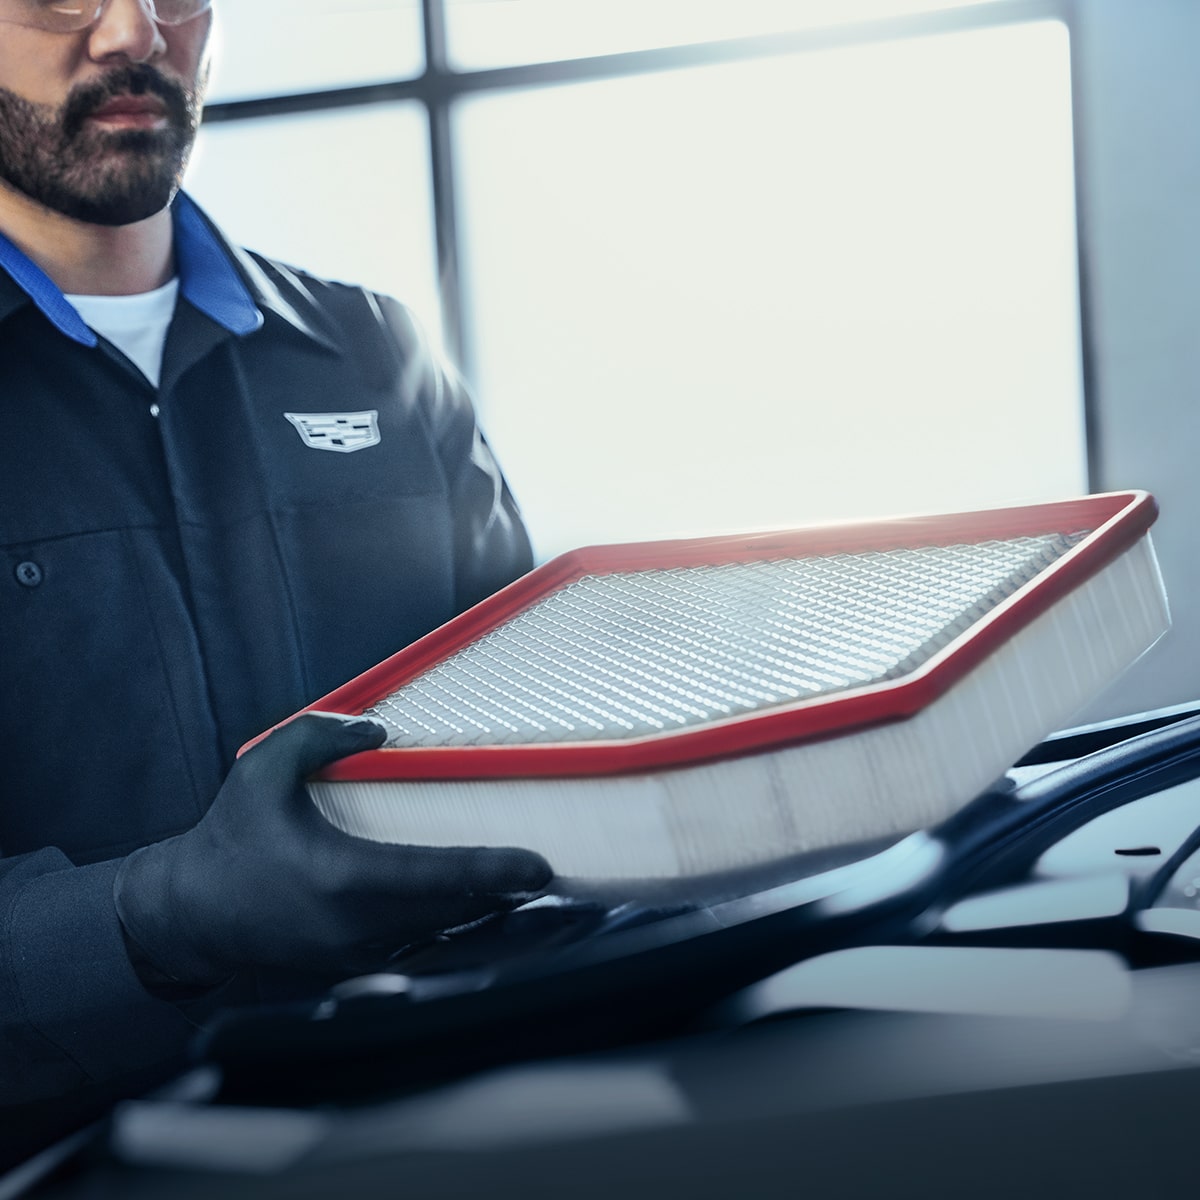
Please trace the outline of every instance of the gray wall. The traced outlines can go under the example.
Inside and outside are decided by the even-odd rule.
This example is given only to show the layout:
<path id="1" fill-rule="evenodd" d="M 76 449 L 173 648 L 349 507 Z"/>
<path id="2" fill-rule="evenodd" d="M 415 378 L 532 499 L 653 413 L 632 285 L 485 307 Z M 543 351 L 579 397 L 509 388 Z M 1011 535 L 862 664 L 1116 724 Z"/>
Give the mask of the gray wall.
<path id="1" fill-rule="evenodd" d="M 1200 539 L 1195 532 L 1200 500 L 1200 126 L 1200 0 L 1080 0 L 1073 52 L 1080 125 L 1079 179 L 1090 290 L 1098 466 L 1093 491 L 1140 487 L 1155 493 L 1162 511 L 1154 532 L 1175 623 L 1170 633 L 1083 717 L 1089 719 L 1200 698 Z"/>

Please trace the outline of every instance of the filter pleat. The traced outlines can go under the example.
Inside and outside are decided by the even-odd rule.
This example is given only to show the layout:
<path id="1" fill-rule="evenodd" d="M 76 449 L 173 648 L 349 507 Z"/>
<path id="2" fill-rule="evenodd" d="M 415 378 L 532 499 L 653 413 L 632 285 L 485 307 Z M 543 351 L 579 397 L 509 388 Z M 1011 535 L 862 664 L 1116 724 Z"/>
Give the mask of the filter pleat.
<path id="1" fill-rule="evenodd" d="M 404 685 L 367 710 L 387 722 L 392 747 L 499 745 L 622 738 L 668 732 L 901 677 L 916 669 L 1087 536 L 1083 531 L 964 544 L 587 575 L 571 582 Z"/>

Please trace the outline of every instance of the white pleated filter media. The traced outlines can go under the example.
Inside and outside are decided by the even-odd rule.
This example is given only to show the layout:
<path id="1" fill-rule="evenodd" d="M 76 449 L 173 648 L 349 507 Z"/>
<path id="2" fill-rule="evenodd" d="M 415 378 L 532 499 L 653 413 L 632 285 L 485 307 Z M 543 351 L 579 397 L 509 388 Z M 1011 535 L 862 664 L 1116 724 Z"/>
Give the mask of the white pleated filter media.
<path id="1" fill-rule="evenodd" d="M 1080 532 L 961 545 L 588 575 L 569 584 L 394 692 L 367 711 L 389 727 L 388 746 L 463 746 L 626 738 L 683 728 L 903 676 L 918 667 L 1086 536 Z"/>

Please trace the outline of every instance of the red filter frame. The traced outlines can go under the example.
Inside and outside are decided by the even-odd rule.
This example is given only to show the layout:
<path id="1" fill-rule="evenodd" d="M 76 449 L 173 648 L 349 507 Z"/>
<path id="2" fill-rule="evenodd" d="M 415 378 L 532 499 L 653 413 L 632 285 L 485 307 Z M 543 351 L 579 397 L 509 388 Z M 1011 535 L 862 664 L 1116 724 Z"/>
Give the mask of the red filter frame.
<path id="1" fill-rule="evenodd" d="M 941 515 L 907 517 L 739 535 L 584 547 L 556 557 L 303 710 L 357 714 L 582 577 L 647 570 L 971 544 L 1022 537 L 1086 534 L 1076 544 L 908 674 L 888 680 L 711 721 L 698 726 L 626 738 L 488 745 L 391 747 L 357 754 L 329 766 L 316 777 L 328 781 L 451 780 L 589 776 L 651 771 L 833 737 L 878 724 L 905 720 L 930 704 L 999 647 L 1137 543 L 1158 516 L 1154 498 L 1144 491 L 1125 491 L 1044 504 Z"/>

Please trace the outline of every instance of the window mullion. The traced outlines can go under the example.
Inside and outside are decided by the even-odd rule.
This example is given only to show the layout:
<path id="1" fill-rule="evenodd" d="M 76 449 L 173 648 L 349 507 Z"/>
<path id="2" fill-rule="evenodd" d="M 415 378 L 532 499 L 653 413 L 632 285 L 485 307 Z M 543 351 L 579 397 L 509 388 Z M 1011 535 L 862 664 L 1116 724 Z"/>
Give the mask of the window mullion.
<path id="1" fill-rule="evenodd" d="M 451 90 L 440 85 L 448 76 L 445 24 L 445 0 L 422 0 L 422 7 L 426 63 L 424 79 L 427 86 L 422 91 L 428 117 L 434 229 L 444 342 L 449 355 L 468 379 L 472 377 L 469 342 L 464 333 L 464 309 L 460 276 L 453 147 L 449 112 Z"/>

